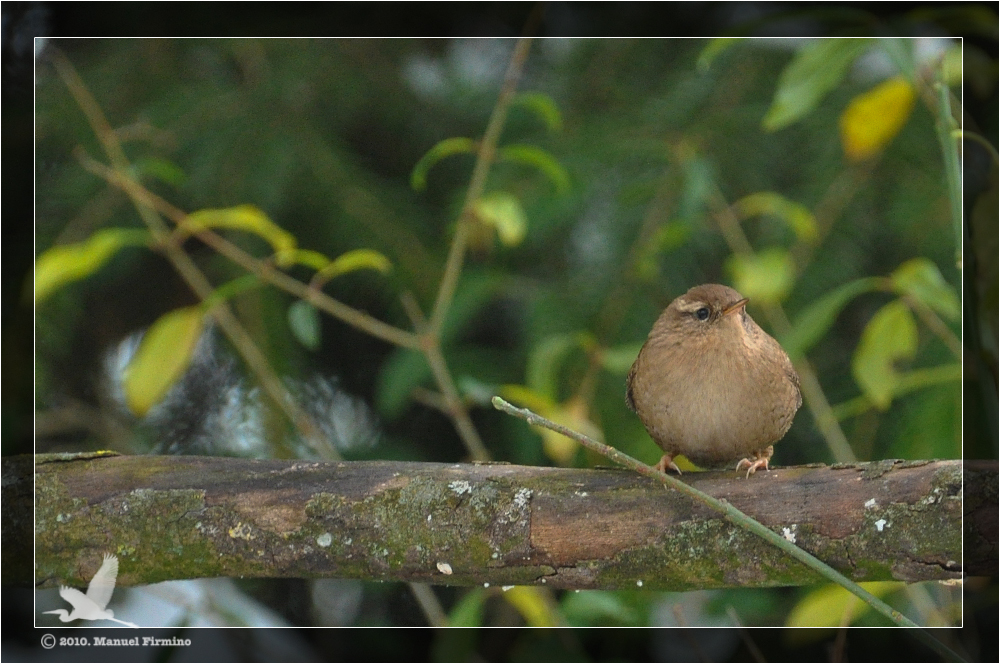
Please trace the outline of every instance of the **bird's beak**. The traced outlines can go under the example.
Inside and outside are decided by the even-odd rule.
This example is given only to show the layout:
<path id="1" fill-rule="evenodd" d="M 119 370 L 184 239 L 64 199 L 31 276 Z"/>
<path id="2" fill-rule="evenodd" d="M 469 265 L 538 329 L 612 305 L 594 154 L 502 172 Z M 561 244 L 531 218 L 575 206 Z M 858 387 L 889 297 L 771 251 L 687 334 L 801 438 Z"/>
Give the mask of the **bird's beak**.
<path id="1" fill-rule="evenodd" d="M 749 301 L 749 298 L 744 298 L 724 309 L 721 313 L 722 316 L 726 316 L 734 313 L 739 311 L 743 309 Z"/>

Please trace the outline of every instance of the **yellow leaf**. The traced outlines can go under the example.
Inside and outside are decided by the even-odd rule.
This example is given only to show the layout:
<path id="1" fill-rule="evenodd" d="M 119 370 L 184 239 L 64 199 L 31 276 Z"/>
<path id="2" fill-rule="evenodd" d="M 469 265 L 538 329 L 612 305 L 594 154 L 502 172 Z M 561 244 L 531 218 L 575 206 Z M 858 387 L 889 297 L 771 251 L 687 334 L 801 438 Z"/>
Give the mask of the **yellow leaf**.
<path id="1" fill-rule="evenodd" d="M 699 467 L 694 464 L 683 455 L 678 455 L 673 458 L 673 462 L 683 471 L 690 471 L 695 472 L 699 470 Z"/>
<path id="2" fill-rule="evenodd" d="M 493 192 L 477 200 L 474 205 L 474 211 L 477 218 L 484 223 L 494 227 L 502 243 L 507 246 L 516 246 L 522 241 L 526 234 L 527 226 L 527 219 L 519 200 L 514 196 L 505 192 Z"/>
<path id="3" fill-rule="evenodd" d="M 290 253 L 289 256 L 294 264 L 299 265 L 304 265 L 318 271 L 329 265 L 332 261 L 322 253 L 313 250 L 303 249 L 297 249 Z"/>
<path id="4" fill-rule="evenodd" d="M 851 161 L 862 161 L 879 153 L 899 132 L 905 124 L 911 112 L 916 96 L 915 90 L 904 77 L 895 77 L 854 98 L 843 112 L 840 119 L 841 138 L 845 154 Z"/>
<path id="5" fill-rule="evenodd" d="M 110 258 L 124 246 L 141 246 L 149 243 L 148 231 L 135 229 L 110 228 L 97 231 L 85 241 L 77 243 L 53 246 L 38 257 L 35 268 L 35 300 L 39 303 L 67 284 L 88 276 L 100 268 Z"/>
<path id="6" fill-rule="evenodd" d="M 539 588 L 527 586 L 515 586 L 503 594 L 504 599 L 516 608 L 530 627 L 553 627 L 559 624 L 554 608 L 549 603 Z"/>
<path id="7" fill-rule="evenodd" d="M 587 403 L 579 397 L 575 396 L 559 406 L 551 413 L 550 419 L 559 424 L 599 441 L 603 439 L 602 431 L 589 418 Z M 547 457 L 559 465 L 565 466 L 571 463 L 579 447 L 578 442 L 561 434 L 545 428 L 541 433 L 543 437 L 543 449 Z"/>
<path id="8" fill-rule="evenodd" d="M 557 423 L 598 440 L 603 440 L 603 434 L 599 427 L 590 420 L 588 414 L 588 407 L 585 401 L 578 397 L 574 397 L 562 404 L 558 404 L 548 397 L 521 385 L 504 385 L 500 390 L 500 395 L 511 402 L 519 404 Z M 569 465 L 579 447 L 579 442 L 544 427 L 536 427 L 543 440 L 543 450 L 548 458 L 560 465 Z"/>
<path id="9" fill-rule="evenodd" d="M 513 403 L 519 404 L 545 417 L 549 417 L 557 407 L 553 399 L 527 387 L 521 385 L 509 384 L 501 387 L 499 391 L 501 396 L 505 399 Z"/>
<path id="10" fill-rule="evenodd" d="M 203 329 L 204 311 L 199 305 L 174 310 L 160 317 L 145 333 L 135 355 L 125 370 L 123 377 L 123 385 L 126 403 L 130 410 L 138 416 L 145 416 L 149 409 L 161 400 L 175 383 L 182 377 L 190 363 Z"/>
<path id="11" fill-rule="evenodd" d="M 352 271 L 363 269 L 373 269 L 383 274 L 388 273 L 392 267 L 391 261 L 381 253 L 370 249 L 358 249 L 345 252 L 320 270 L 315 279 L 322 282 Z"/>
<path id="12" fill-rule="evenodd" d="M 786 618 L 786 627 L 838 628 L 843 625 L 853 624 L 869 607 L 860 599 L 839 585 L 827 585 L 812 591 L 796 604 Z M 795 630 L 786 633 L 789 640 L 797 644 L 801 644 L 826 637 L 829 633 L 824 630 Z M 877 597 L 881 597 L 903 586 L 903 582 L 869 582 L 858 584 Z"/>
<path id="13" fill-rule="evenodd" d="M 187 216 L 180 229 L 192 233 L 212 228 L 227 228 L 254 233 L 269 243 L 273 248 L 277 264 L 286 268 L 295 262 L 296 239 L 289 233 L 276 224 L 260 209 L 252 205 L 242 205 L 223 209 L 208 209 L 197 211 Z"/>

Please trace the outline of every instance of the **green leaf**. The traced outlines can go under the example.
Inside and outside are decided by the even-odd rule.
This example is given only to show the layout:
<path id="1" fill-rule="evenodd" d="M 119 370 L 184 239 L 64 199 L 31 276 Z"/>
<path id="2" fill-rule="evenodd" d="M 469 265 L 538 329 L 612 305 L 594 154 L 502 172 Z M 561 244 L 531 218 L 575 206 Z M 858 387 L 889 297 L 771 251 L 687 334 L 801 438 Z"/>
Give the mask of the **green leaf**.
<path id="1" fill-rule="evenodd" d="M 696 66 L 699 73 L 704 73 L 708 71 L 714 61 L 720 54 L 742 38 L 730 37 L 712 38 L 699 55 Z"/>
<path id="2" fill-rule="evenodd" d="M 962 365 L 956 362 L 933 367 L 916 369 L 899 373 L 893 388 L 892 398 L 896 399 L 913 392 L 948 383 L 959 383 L 962 379 Z M 840 404 L 833 406 L 832 411 L 837 420 L 842 420 L 857 416 L 869 410 L 873 404 L 869 398 L 864 394 Z M 905 458 L 910 458 L 910 455 L 901 455 Z M 947 442 L 943 439 L 937 442 Z"/>
<path id="3" fill-rule="evenodd" d="M 839 585 L 826 585 L 810 592 L 795 605 L 786 618 L 785 627 L 823 627 L 834 628 L 851 624 L 869 608 L 865 602 Z M 885 581 L 881 582 L 867 582 L 858 584 L 877 597 L 883 597 L 887 594 L 904 586 L 902 582 Z M 798 632 L 799 639 L 795 643 L 804 643 L 826 637 L 828 633 L 808 630 Z"/>
<path id="4" fill-rule="evenodd" d="M 752 255 L 733 255 L 726 262 L 727 271 L 732 275 L 734 286 L 741 294 L 759 303 L 778 303 L 786 297 L 794 284 L 795 270 L 790 254 L 786 250 L 774 247 Z"/>
<path id="5" fill-rule="evenodd" d="M 277 225 L 260 209 L 252 205 L 241 205 L 229 208 L 199 210 L 187 216 L 180 228 L 184 231 L 194 233 L 208 229 L 222 228 L 245 231 L 258 235 L 272 246 L 277 264 L 283 267 L 294 265 L 296 245 L 295 237 Z"/>
<path id="6" fill-rule="evenodd" d="M 601 364 L 603 368 L 611 373 L 624 376 L 629 372 L 644 342 L 632 343 L 605 349 L 601 352 L 600 357 Z"/>
<path id="7" fill-rule="evenodd" d="M 622 624 L 631 625 L 635 624 L 638 618 L 638 611 L 624 603 L 617 593 L 608 591 L 590 590 L 584 591 L 567 593 L 561 602 L 563 614 L 571 625 L 578 626 L 601 626 L 609 624 Z"/>
<path id="8" fill-rule="evenodd" d="M 443 159 L 449 156 L 462 153 L 475 154 L 476 150 L 476 144 L 472 139 L 463 137 L 453 137 L 441 141 L 432 147 L 415 165 L 411 174 L 411 187 L 416 191 L 421 191 L 426 188 L 427 180 L 427 175 L 431 167 Z"/>
<path id="9" fill-rule="evenodd" d="M 182 377 L 190 363 L 203 329 L 205 312 L 201 304 L 174 310 L 160 317 L 145 333 L 134 356 L 123 373 L 123 386 L 126 404 L 133 413 L 141 417 L 163 398 L 174 384 Z"/>
<path id="10" fill-rule="evenodd" d="M 781 74 L 772 104 L 762 120 L 763 129 L 770 132 L 781 129 L 799 120 L 808 114 L 817 106 L 824 96 L 840 83 L 853 61 L 870 46 L 870 39 L 821 39 L 809 43 L 799 50 Z"/>
<path id="11" fill-rule="evenodd" d="M 140 176 L 145 175 L 155 178 L 171 186 L 178 187 L 182 185 L 186 179 L 186 175 L 182 169 L 171 161 L 160 158 L 147 158 L 138 160 L 134 164 L 134 169 Z"/>
<path id="12" fill-rule="evenodd" d="M 826 334 L 842 310 L 852 299 L 865 292 L 876 290 L 879 283 L 878 278 L 863 278 L 846 283 L 827 293 L 815 301 L 797 316 L 789 333 L 781 338 L 781 345 L 791 357 L 796 358 L 805 354 Z"/>
<path id="13" fill-rule="evenodd" d="M 916 323 L 909 308 L 901 300 L 894 300 L 881 308 L 872 318 L 867 325 L 852 360 L 852 372 L 857 383 L 862 390 L 880 410 L 885 410 L 890 405 L 900 377 L 893 363 L 899 360 L 910 359 L 916 354 L 918 335 Z"/>
<path id="14" fill-rule="evenodd" d="M 448 627 L 478 627 L 482 625 L 482 619 L 485 601 L 489 597 L 483 588 L 473 588 L 467 592 L 453 607 L 449 613 L 448 622 Z"/>
<path id="15" fill-rule="evenodd" d="M 294 337 L 306 348 L 311 351 L 317 351 L 321 343 L 321 323 L 318 310 L 311 304 L 303 300 L 297 300 L 288 307 L 288 323 Z"/>
<path id="16" fill-rule="evenodd" d="M 548 95 L 537 92 L 523 92 L 516 95 L 510 104 L 524 107 L 537 115 L 545 124 L 549 131 L 560 131 L 562 127 L 562 119 L 557 103 Z"/>
<path id="17" fill-rule="evenodd" d="M 523 164 L 535 167 L 543 173 L 554 185 L 558 193 L 564 193 L 570 189 L 570 178 L 564 167 L 550 154 L 541 148 L 535 146 L 522 144 L 514 144 L 500 148 L 497 153 L 499 160 Z"/>
<path id="18" fill-rule="evenodd" d="M 502 243 L 507 246 L 515 246 L 521 243 L 527 233 L 527 218 L 519 200 L 516 196 L 502 191 L 497 191 L 486 195 L 476 201 L 473 206 L 473 210 L 477 218 L 486 224 L 494 227 Z"/>
<path id="19" fill-rule="evenodd" d="M 924 257 L 920 257 L 909 260 L 898 267 L 890 276 L 897 294 L 910 296 L 949 320 L 958 320 L 960 312 L 960 301 L 953 288 L 946 281 L 934 262 Z"/>
<path id="20" fill-rule="evenodd" d="M 506 384 L 499 387 L 500 396 L 510 402 L 527 408 L 545 417 L 551 416 L 558 407 L 554 398 L 529 387 L 513 384 Z"/>
<path id="21" fill-rule="evenodd" d="M 799 240 L 811 243 L 819 236 L 815 219 L 809 208 L 790 200 L 775 192 L 759 192 L 747 196 L 734 203 L 734 207 L 738 215 L 742 218 L 767 215 L 776 217 L 784 222 L 796 235 Z"/>
<path id="22" fill-rule="evenodd" d="M 70 283 L 88 276 L 95 272 L 123 247 L 130 246 L 148 246 L 151 237 L 147 230 L 135 229 L 110 228 L 97 231 L 83 242 L 54 246 L 44 252 L 38 257 L 35 267 L 35 303 L 43 301 L 56 291 Z"/>

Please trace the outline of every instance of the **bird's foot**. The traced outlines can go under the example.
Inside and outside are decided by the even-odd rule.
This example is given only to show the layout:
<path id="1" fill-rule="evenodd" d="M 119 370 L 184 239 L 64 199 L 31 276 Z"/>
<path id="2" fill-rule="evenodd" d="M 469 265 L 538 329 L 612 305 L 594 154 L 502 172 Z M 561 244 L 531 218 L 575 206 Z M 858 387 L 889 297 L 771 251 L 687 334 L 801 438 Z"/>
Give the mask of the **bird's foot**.
<path id="1" fill-rule="evenodd" d="M 753 452 L 753 459 L 748 458 L 744 458 L 740 460 L 736 467 L 737 471 L 747 468 L 746 478 L 748 479 L 750 475 L 755 473 L 758 468 L 763 467 L 769 472 L 769 460 L 773 454 L 773 446 L 768 446 L 766 449 Z"/>
<path id="2" fill-rule="evenodd" d="M 682 472 L 678 466 L 674 463 L 672 455 L 664 454 L 658 463 L 653 467 L 657 470 L 662 473 L 666 474 L 668 468 L 675 470 L 678 474 L 682 474 Z"/>

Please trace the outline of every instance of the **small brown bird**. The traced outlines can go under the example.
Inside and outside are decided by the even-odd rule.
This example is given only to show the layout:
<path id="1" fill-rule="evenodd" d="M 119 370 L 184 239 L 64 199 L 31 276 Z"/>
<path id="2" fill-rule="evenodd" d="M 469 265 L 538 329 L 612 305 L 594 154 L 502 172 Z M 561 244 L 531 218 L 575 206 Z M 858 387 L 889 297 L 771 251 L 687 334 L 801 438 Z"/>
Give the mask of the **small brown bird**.
<path id="1" fill-rule="evenodd" d="M 716 467 L 738 461 L 736 469 L 747 468 L 747 477 L 761 467 L 767 469 L 774 443 L 786 434 L 801 403 L 800 382 L 790 360 L 777 341 L 762 330 L 744 309 L 748 301 L 732 288 L 712 283 L 694 287 L 671 302 L 654 324 L 627 377 L 626 404 L 637 413 L 651 437 L 666 452 L 656 467 L 663 473 L 669 467 L 681 473 L 673 458 L 680 453 L 700 467 Z"/>

